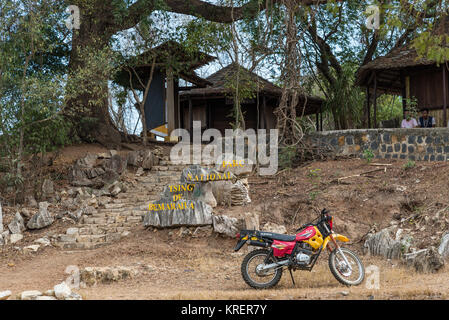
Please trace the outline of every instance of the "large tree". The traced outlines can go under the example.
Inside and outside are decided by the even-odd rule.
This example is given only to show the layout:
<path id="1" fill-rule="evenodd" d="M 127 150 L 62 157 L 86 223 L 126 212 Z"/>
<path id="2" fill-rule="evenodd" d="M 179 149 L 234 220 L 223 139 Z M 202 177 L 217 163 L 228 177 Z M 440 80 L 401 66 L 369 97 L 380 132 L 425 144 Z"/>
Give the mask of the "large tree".
<path id="1" fill-rule="evenodd" d="M 153 12 L 159 10 L 205 18 L 210 21 L 222 23 L 229 23 L 250 16 L 254 16 L 267 7 L 283 2 L 283 0 L 270 0 L 266 1 L 252 0 L 246 1 L 241 5 L 232 6 L 216 5 L 202 0 L 139 0 L 135 1 L 113 0 L 71 0 L 69 4 L 78 6 L 80 10 L 80 29 L 73 32 L 68 75 L 66 116 L 79 126 L 79 133 L 82 137 L 86 132 L 97 141 L 106 145 L 120 143 L 120 132 L 112 124 L 108 110 L 107 92 L 108 68 L 101 64 L 111 56 L 108 50 L 111 39 L 117 33 L 134 27 Z M 297 0 L 303 5 L 322 4 L 328 2 L 325 0 Z"/>

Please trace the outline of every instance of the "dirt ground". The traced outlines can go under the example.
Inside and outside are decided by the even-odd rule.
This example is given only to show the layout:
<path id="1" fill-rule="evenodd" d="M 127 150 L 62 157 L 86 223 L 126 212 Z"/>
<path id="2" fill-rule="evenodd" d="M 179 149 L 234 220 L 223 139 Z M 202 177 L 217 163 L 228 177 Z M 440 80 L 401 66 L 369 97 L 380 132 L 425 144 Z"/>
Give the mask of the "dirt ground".
<path id="1" fill-rule="evenodd" d="M 190 239 L 169 236 L 167 230 L 155 232 L 138 228 L 130 238 L 115 244 L 91 251 L 63 251 L 53 248 L 47 248 L 38 254 L 22 255 L 1 260 L 0 273 L 0 290 L 13 290 L 13 295 L 25 290 L 35 290 L 46 291 L 69 276 L 65 271 L 67 267 L 73 265 L 81 268 L 91 266 L 128 266 L 151 265 L 152 269 L 131 279 L 109 284 L 102 284 L 73 291 L 80 293 L 84 299 L 137 299 L 297 299 L 447 299 L 449 294 L 449 284 L 446 280 L 449 274 L 447 268 L 435 274 L 419 275 L 395 262 L 390 262 L 372 258 L 361 258 L 366 267 L 373 265 L 378 266 L 380 273 L 379 290 L 367 289 L 365 283 L 357 287 L 348 288 L 341 285 L 332 277 L 327 265 L 327 256 L 323 254 L 313 272 L 295 272 L 296 287 L 293 287 L 289 274 L 285 272 L 279 285 L 274 289 L 255 292 L 244 283 L 240 274 L 240 264 L 244 256 L 233 254 L 234 240 L 214 236 L 210 238 Z"/>
<path id="2" fill-rule="evenodd" d="M 50 247 L 45 248 L 37 253 L 20 254 L 11 249 L 0 251 L 0 290 L 12 290 L 14 295 L 25 290 L 47 290 L 67 278 L 66 267 L 73 265 L 79 267 L 134 266 L 151 265 L 150 269 L 129 280 L 83 288 L 78 291 L 85 299 L 447 299 L 449 294 L 449 284 L 446 280 L 449 274 L 448 266 L 434 274 L 418 274 L 395 261 L 387 261 L 362 255 L 363 237 L 371 230 L 379 230 L 405 218 L 412 216 L 418 216 L 403 227 L 415 235 L 415 248 L 438 246 L 442 233 L 449 230 L 448 209 L 449 165 L 445 163 L 429 163 L 419 162 L 406 169 L 406 161 L 381 161 L 389 166 L 376 166 L 358 158 L 310 163 L 299 168 L 283 171 L 272 177 L 249 177 L 251 204 L 245 207 L 217 207 L 214 213 L 238 216 L 245 212 L 257 212 L 260 216 L 261 227 L 267 222 L 285 225 L 291 234 L 299 226 L 315 218 L 318 210 L 324 208 L 330 209 L 334 218 L 335 230 L 348 236 L 351 240 L 349 248 L 359 252 L 366 267 L 374 265 L 380 269 L 380 286 L 379 290 L 367 289 L 365 284 L 349 288 L 341 285 L 332 277 L 327 264 L 327 256 L 323 254 L 313 272 L 295 272 L 296 287 L 292 286 L 289 273 L 285 272 L 279 285 L 274 289 L 256 292 L 245 284 L 240 273 L 240 265 L 244 255 L 232 253 L 236 240 L 213 234 L 205 238 L 178 237 L 178 229 L 153 231 L 137 227 L 129 237 L 111 245 L 90 251 L 64 251 Z M 68 225 L 54 225 L 55 231 Z M 431 218 L 438 211 L 438 221 Z M 71 157 L 69 152 L 66 159 L 66 164 Z M 368 172 L 380 168 L 377 172 Z"/>

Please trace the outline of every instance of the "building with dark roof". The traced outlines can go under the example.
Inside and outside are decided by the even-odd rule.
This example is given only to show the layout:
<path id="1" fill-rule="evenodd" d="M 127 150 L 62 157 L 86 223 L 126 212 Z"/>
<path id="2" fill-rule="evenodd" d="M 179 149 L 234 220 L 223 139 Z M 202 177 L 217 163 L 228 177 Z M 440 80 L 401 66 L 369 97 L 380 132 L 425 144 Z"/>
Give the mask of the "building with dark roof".
<path id="1" fill-rule="evenodd" d="M 241 106 L 245 121 L 245 129 L 274 129 L 276 125 L 276 116 L 274 112 L 278 106 L 282 93 L 281 88 L 237 64 L 233 63 L 204 79 L 212 84 L 202 88 L 195 87 L 183 89 L 180 93 L 180 111 L 181 127 L 190 130 L 192 121 L 201 121 L 203 130 L 214 127 L 224 133 L 224 129 L 230 129 L 234 119 L 232 114 L 234 105 L 233 95 L 235 91 L 236 82 L 238 71 L 239 85 L 252 92 L 252 97 L 243 100 Z M 297 116 L 316 115 L 318 129 L 322 123 L 319 119 L 322 109 L 323 100 L 321 98 L 302 95 L 296 108 Z"/>
<path id="2" fill-rule="evenodd" d="M 446 64 L 438 65 L 433 61 L 424 58 L 420 58 L 410 43 L 404 46 L 396 48 L 386 55 L 375 59 L 359 69 L 356 82 L 358 85 L 367 89 L 367 108 L 366 113 L 370 116 L 371 102 L 374 106 L 374 127 L 377 127 L 377 97 L 381 94 L 386 93 L 403 97 L 403 105 L 404 111 L 407 107 L 407 103 L 415 99 L 419 110 L 426 108 L 430 109 L 432 114 L 437 119 L 437 126 L 447 126 L 447 112 L 449 93 L 448 79 L 449 75 L 448 69 Z M 433 35 L 449 37 L 449 16 L 445 16 L 433 31 Z M 449 47 L 449 43 L 445 44 Z"/>

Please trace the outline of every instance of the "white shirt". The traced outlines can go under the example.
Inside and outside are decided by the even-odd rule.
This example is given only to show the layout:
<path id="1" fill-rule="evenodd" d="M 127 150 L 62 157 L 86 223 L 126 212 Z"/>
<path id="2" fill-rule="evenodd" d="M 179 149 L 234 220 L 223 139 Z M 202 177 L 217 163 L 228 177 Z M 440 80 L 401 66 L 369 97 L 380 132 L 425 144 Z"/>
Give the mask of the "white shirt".
<path id="1" fill-rule="evenodd" d="M 413 128 L 418 126 L 418 124 L 416 120 L 417 119 L 412 118 L 408 121 L 405 119 L 403 119 L 401 124 L 401 128 Z"/>

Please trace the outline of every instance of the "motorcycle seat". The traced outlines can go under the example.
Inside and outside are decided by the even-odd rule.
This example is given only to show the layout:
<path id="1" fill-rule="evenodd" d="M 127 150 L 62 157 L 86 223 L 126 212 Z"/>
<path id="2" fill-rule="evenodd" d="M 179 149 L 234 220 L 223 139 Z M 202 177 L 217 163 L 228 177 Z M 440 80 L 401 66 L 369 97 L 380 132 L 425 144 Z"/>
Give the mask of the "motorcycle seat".
<path id="1" fill-rule="evenodd" d="M 295 241 L 296 237 L 295 235 L 290 235 L 280 234 L 269 232 L 267 232 L 261 231 L 260 234 L 261 237 L 270 239 L 275 240 L 283 241 L 287 242 L 291 242 Z"/>

